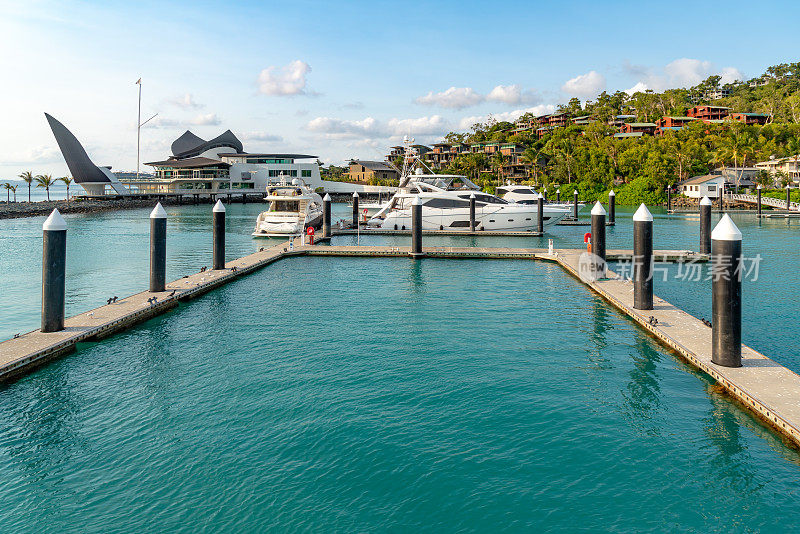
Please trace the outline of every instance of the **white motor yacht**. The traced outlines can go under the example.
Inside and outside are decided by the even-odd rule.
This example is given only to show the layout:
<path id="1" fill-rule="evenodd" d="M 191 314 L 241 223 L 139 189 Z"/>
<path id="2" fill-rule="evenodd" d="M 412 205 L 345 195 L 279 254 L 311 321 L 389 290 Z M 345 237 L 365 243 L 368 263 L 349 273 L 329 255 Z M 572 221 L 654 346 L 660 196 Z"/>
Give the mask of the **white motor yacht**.
<path id="1" fill-rule="evenodd" d="M 449 190 L 432 185 L 425 182 L 411 181 L 405 189 L 397 193 L 393 199 L 394 207 L 380 212 L 369 221 L 369 225 L 389 229 L 409 229 L 411 225 L 411 205 L 414 198 L 419 198 L 422 206 L 423 229 L 439 230 L 446 229 L 470 229 L 470 196 L 475 195 L 476 229 L 490 231 L 534 231 L 537 225 L 538 208 L 536 204 L 514 203 L 480 191 L 468 190 Z M 543 222 L 545 227 L 553 225 L 569 213 L 568 209 L 544 205 Z"/>
<path id="2" fill-rule="evenodd" d="M 260 237 L 271 237 L 293 235 L 300 235 L 309 227 L 320 228 L 323 216 L 322 198 L 305 184 L 301 179 L 295 178 L 290 182 L 286 182 L 283 176 L 280 182 L 267 185 L 267 192 L 265 199 L 269 204 L 268 210 L 260 213 L 257 219 L 253 236 Z"/>
<path id="3" fill-rule="evenodd" d="M 496 188 L 496 195 L 510 202 L 521 204 L 537 204 L 538 193 L 533 187 L 526 185 L 508 184 L 503 186 Z M 572 209 L 574 202 L 558 202 L 546 201 L 546 206 L 565 209 Z M 579 202 L 579 207 L 584 206 L 585 202 Z"/>
<path id="4" fill-rule="evenodd" d="M 484 192 L 464 175 L 422 174 L 422 167 L 427 168 L 412 146 L 414 141 L 404 138 L 405 154 L 403 168 L 398 190 L 389 202 L 368 221 L 369 226 L 387 229 L 409 229 L 411 225 L 411 203 L 418 196 L 422 204 L 423 229 L 470 229 L 470 197 L 474 194 L 476 203 L 476 228 L 480 230 L 497 231 L 533 231 L 537 225 L 538 206 L 534 204 L 515 203 Z M 546 227 L 552 225 L 569 213 L 568 209 L 548 205 L 544 207 L 543 222 Z M 415 172 L 410 171 L 419 164 Z M 456 181 L 462 182 L 456 187 Z"/>

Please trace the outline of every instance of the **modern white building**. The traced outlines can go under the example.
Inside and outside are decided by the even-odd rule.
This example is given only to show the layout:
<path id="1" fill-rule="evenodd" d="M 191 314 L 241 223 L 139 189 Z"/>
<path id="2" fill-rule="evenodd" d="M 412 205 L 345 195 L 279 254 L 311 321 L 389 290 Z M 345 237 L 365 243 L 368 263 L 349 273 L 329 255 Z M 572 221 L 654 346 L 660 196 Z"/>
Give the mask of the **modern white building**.
<path id="1" fill-rule="evenodd" d="M 328 192 L 351 193 L 355 192 L 382 193 L 393 193 L 397 188 L 321 180 L 318 158 L 314 155 L 287 153 L 246 153 L 239 139 L 229 130 L 208 142 L 188 130 L 172 143 L 170 156 L 164 160 L 146 163 L 154 169 L 154 174 L 115 173 L 108 167 L 100 167 L 93 163 L 75 136 L 53 117 L 45 114 L 75 182 L 83 187 L 87 194 L 94 196 L 112 195 L 116 196 L 135 195 L 194 195 L 207 196 L 223 194 L 236 195 L 266 192 L 267 183 L 300 178 L 312 189 L 322 189 Z"/>
<path id="2" fill-rule="evenodd" d="M 680 192 L 688 197 L 700 199 L 704 196 L 711 198 L 718 198 L 723 190 L 724 185 L 726 178 L 720 174 L 711 174 L 693 177 L 680 184 Z"/>
<path id="3" fill-rule="evenodd" d="M 766 170 L 775 180 L 780 175 L 786 176 L 793 182 L 800 183 L 800 155 L 793 155 L 781 158 L 776 158 L 761 162 L 756 163 L 754 166 L 760 170 Z"/>

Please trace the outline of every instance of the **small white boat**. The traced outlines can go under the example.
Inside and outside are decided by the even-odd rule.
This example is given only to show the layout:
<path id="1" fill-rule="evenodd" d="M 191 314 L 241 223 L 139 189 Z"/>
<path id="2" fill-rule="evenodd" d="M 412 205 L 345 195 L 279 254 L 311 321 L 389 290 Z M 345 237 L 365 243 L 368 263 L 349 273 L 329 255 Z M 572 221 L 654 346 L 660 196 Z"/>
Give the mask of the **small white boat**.
<path id="1" fill-rule="evenodd" d="M 321 197 L 307 186 L 301 179 L 295 178 L 290 183 L 282 180 L 278 183 L 268 185 L 265 200 L 269 202 L 269 208 L 258 216 L 253 234 L 256 237 L 282 237 L 302 234 L 309 227 L 319 228 L 322 224 L 323 210 Z"/>
<path id="2" fill-rule="evenodd" d="M 495 193 L 498 197 L 513 203 L 520 204 L 537 204 L 538 193 L 532 186 L 512 184 L 509 184 L 496 188 Z M 545 201 L 546 205 L 553 208 L 570 209 L 573 207 L 573 202 L 559 202 Z M 579 202 L 579 208 L 586 204 L 583 202 Z"/>

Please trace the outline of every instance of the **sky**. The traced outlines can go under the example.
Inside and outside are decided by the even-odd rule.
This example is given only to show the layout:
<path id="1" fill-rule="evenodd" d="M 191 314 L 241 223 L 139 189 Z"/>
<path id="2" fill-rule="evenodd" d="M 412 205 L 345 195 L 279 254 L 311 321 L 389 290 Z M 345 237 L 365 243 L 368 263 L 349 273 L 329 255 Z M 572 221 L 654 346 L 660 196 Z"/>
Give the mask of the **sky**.
<path id="1" fill-rule="evenodd" d="M 398 3 L 377 1 L 203 2 L 0 0 L 0 100 L 3 110 L 0 132 L 0 180 L 12 179 L 24 170 L 61 176 L 69 174 L 43 114 L 48 111 L 78 137 L 95 163 L 119 170 L 136 170 L 138 79 L 142 78 L 142 122 L 157 113 L 141 130 L 141 163 L 168 157 L 170 143 L 187 129 L 208 140 L 230 128 L 250 152 L 296 152 L 316 155 L 326 164 L 341 164 L 352 158 L 379 160 L 406 135 L 428 144 L 450 131 L 467 131 L 472 123 L 490 116 L 510 121 L 527 111 L 546 113 L 575 95 L 583 101 L 604 91 L 691 86 L 715 73 L 726 81 L 759 76 L 769 65 L 796 60 L 800 34 L 793 25 L 800 10 L 795 2 L 614 1 L 504 2 L 443 1 Z"/>

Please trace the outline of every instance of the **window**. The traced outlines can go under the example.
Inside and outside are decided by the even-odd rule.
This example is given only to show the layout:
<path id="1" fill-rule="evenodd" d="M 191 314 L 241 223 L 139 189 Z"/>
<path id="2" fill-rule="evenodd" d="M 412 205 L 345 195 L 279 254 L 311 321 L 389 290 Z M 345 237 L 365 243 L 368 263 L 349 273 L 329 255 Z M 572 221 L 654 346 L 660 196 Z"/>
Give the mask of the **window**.
<path id="1" fill-rule="evenodd" d="M 301 172 L 301 176 L 304 178 L 310 178 L 312 174 L 311 171 L 312 170 L 302 170 Z"/>
<path id="2" fill-rule="evenodd" d="M 716 190 L 716 186 L 714 185 L 709 185 L 708 188 L 708 192 L 715 192 Z"/>
<path id="3" fill-rule="evenodd" d="M 424 203 L 425 206 L 431 208 L 449 209 L 450 208 L 469 208 L 469 201 L 464 201 L 452 199 L 447 199 L 433 198 Z"/>

